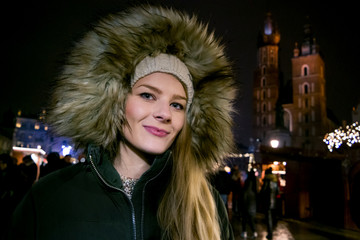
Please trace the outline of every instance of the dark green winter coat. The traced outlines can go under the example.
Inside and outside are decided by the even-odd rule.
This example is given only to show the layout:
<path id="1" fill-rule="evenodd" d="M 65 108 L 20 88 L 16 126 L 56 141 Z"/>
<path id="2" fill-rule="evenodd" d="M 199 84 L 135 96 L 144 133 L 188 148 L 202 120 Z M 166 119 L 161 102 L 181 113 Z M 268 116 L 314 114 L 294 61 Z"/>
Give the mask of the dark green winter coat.
<path id="1" fill-rule="evenodd" d="M 107 154 L 101 152 L 98 148 L 90 148 L 86 163 L 81 163 L 62 169 L 39 180 L 25 197 L 14 213 L 10 235 L 10 239 L 63 240 L 112 240 L 161 239 L 161 230 L 158 223 L 156 214 L 160 202 L 170 178 L 172 161 L 170 150 L 155 160 L 149 170 L 143 174 L 135 186 L 132 197 L 130 200 L 122 189 L 122 182 L 120 176 L 107 158 Z M 223 239 L 233 239 L 231 228 L 228 222 L 226 211 L 216 191 L 214 191 L 221 221 Z"/>

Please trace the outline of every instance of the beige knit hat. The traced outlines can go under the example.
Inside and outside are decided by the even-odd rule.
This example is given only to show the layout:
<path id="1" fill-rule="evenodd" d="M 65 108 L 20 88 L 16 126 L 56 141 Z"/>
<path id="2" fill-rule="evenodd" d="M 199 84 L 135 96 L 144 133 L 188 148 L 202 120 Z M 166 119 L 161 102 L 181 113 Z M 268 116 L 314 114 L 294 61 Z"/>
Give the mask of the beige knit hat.
<path id="1" fill-rule="evenodd" d="M 175 76 L 186 86 L 187 96 L 187 103 L 186 110 L 188 111 L 190 107 L 193 98 L 194 92 L 191 74 L 185 64 L 179 59 L 176 56 L 167 54 L 160 54 L 159 56 L 153 57 L 148 56 L 145 58 L 136 66 L 133 77 L 131 80 L 131 86 L 132 88 L 139 79 L 148 75 L 155 72 L 160 72 L 167 73 L 171 74 Z"/>

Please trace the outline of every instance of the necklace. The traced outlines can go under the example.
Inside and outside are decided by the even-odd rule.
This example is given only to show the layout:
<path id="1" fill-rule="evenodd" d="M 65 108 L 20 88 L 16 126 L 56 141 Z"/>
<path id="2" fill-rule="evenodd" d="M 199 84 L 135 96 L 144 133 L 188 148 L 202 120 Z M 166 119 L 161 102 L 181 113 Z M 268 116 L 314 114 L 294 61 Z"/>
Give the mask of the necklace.
<path id="1" fill-rule="evenodd" d="M 136 184 L 139 179 L 128 177 L 124 176 L 120 174 L 121 179 L 123 183 L 123 189 L 129 198 L 131 199 L 135 184 Z"/>

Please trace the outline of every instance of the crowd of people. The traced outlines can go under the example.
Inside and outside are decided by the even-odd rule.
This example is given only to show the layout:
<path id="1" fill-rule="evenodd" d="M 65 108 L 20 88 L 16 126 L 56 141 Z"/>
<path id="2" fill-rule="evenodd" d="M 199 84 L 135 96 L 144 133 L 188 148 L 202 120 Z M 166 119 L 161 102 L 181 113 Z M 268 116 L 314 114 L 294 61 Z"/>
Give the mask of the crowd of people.
<path id="1" fill-rule="evenodd" d="M 13 157 L 9 154 L 4 153 L 0 155 L 0 222 L 1 220 L 0 227 L 6 230 L 12 214 L 16 207 L 28 191 L 37 180 L 52 172 L 65 167 L 71 165 L 66 159 L 70 157 L 70 155 L 62 158 L 58 152 L 52 152 L 47 155 L 46 160 L 39 166 L 35 163 L 31 155 L 26 155 L 22 158 L 20 164 L 17 158 Z M 0 240 L 5 239 L 6 231 L 0 231 Z"/>
<path id="2" fill-rule="evenodd" d="M 219 192 L 225 204 L 229 214 L 232 218 L 236 218 L 240 222 L 242 231 L 241 234 L 242 238 L 256 238 L 258 235 L 256 228 L 256 213 L 262 213 L 265 217 L 265 222 L 267 229 L 267 239 L 273 239 L 273 231 L 276 225 L 278 215 L 277 214 L 277 203 L 280 193 L 278 176 L 272 173 L 272 167 L 265 169 L 263 177 L 259 176 L 257 172 L 253 169 L 249 171 L 240 170 L 236 164 L 228 173 L 222 167 L 218 172 L 212 176 L 211 181 L 213 185 Z"/>

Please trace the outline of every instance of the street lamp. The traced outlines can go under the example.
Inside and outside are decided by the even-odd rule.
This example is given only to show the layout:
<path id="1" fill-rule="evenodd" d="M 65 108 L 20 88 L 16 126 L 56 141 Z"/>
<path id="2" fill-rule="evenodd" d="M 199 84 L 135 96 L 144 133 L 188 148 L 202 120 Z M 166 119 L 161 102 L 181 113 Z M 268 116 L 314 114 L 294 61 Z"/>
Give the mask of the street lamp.
<path id="1" fill-rule="evenodd" d="M 270 144 L 272 148 L 278 148 L 279 144 L 279 141 L 275 139 L 274 139 L 270 141 Z"/>

